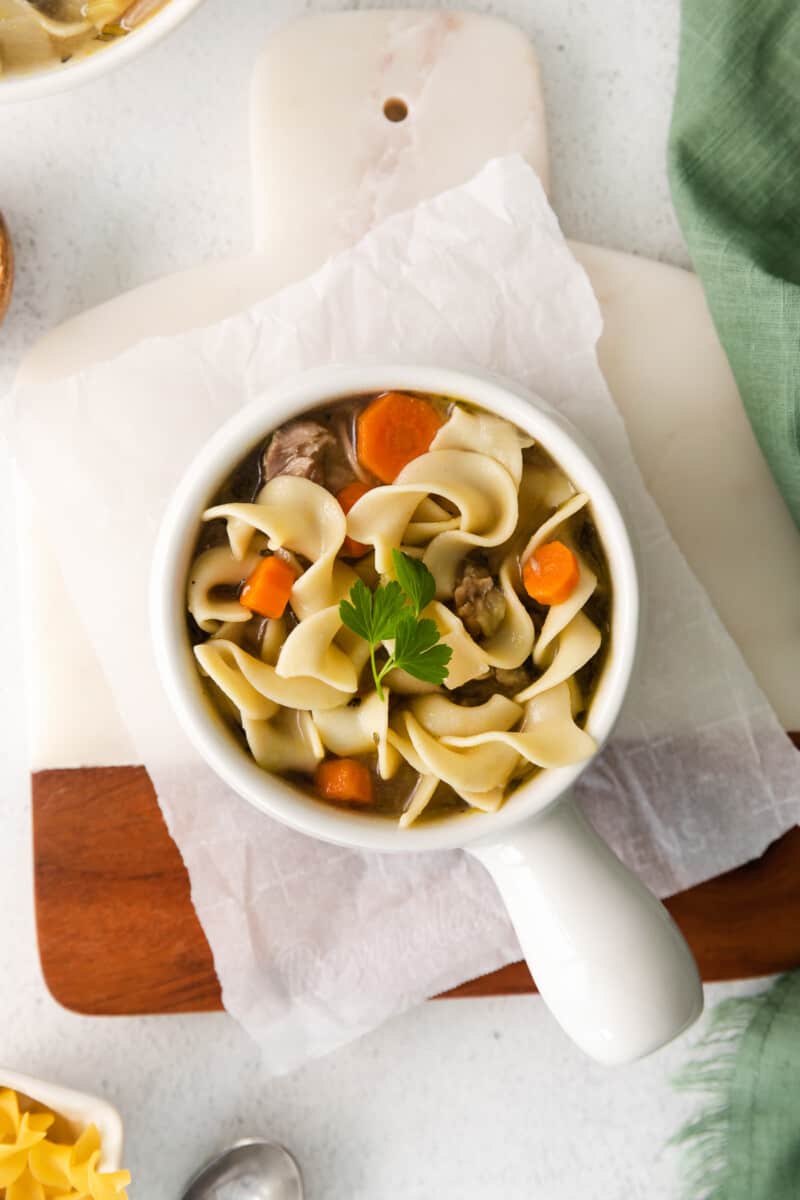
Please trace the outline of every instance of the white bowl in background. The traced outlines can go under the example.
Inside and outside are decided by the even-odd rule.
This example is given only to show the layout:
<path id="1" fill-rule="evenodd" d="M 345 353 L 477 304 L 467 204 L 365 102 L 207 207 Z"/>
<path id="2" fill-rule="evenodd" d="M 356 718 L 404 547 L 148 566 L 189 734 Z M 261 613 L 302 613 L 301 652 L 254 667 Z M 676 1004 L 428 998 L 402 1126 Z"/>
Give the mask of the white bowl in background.
<path id="1" fill-rule="evenodd" d="M 164 8 L 122 38 L 85 57 L 79 57 L 66 63 L 0 78 L 0 104 L 33 99 L 77 87 L 108 73 L 132 59 L 162 39 L 186 19 L 204 0 L 168 0 Z"/>
<path id="2" fill-rule="evenodd" d="M 97 1126 L 101 1139 L 100 1169 L 107 1172 L 121 1169 L 123 1148 L 123 1123 L 119 1112 L 105 1100 L 21 1073 L 0 1066 L 0 1089 L 7 1088 L 14 1090 L 21 1096 L 40 1105 L 63 1118 L 76 1138 L 91 1124 Z"/>

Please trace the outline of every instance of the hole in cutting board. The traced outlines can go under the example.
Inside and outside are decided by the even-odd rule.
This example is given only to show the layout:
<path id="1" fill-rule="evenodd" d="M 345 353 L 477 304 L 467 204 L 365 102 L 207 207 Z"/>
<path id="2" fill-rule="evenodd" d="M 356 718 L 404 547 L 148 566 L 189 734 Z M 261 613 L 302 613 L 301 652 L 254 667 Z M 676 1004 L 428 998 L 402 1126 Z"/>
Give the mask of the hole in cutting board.
<path id="1" fill-rule="evenodd" d="M 383 109 L 384 115 L 391 122 L 396 123 L 405 120 L 408 115 L 408 107 L 405 101 L 397 97 L 391 97 L 384 102 Z"/>

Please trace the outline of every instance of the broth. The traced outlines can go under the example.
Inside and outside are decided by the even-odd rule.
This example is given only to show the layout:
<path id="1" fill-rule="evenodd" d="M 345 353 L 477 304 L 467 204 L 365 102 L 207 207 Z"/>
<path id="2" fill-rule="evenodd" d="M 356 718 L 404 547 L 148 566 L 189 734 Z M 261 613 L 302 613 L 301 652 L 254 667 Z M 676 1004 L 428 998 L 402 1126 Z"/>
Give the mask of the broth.
<path id="1" fill-rule="evenodd" d="M 0 0 L 0 77 L 54 68 L 75 59 L 83 58 L 126 36 L 166 5 L 169 0 Z"/>

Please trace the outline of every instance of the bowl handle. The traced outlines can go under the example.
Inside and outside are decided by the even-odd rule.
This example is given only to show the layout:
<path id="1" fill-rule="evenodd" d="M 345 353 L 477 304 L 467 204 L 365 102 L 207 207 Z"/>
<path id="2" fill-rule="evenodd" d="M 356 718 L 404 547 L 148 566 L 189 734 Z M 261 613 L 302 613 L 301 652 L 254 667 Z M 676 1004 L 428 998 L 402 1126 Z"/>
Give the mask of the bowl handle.
<path id="1" fill-rule="evenodd" d="M 468 847 L 491 873 L 508 909 L 525 956 L 544 1001 L 567 1033 L 591 1058 L 608 1065 L 633 1061 L 669 1042 L 696 1020 L 703 1008 L 702 984 L 692 954 L 666 909 L 620 861 L 590 825 L 572 799 L 566 798 L 539 816 L 497 837 Z"/>

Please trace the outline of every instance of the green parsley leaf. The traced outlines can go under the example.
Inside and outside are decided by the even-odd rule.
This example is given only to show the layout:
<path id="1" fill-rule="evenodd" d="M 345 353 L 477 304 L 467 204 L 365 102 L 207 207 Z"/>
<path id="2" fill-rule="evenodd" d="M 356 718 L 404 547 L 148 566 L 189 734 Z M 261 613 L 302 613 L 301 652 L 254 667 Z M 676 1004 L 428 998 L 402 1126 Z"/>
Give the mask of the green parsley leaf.
<path id="1" fill-rule="evenodd" d="M 398 622 L 396 630 L 394 651 L 392 657 L 394 665 L 418 679 L 436 684 L 443 684 L 448 672 L 448 665 L 452 656 L 452 649 L 440 642 L 440 634 L 434 622 L 428 619 L 418 621 L 409 615 L 403 615 Z"/>
<path id="2" fill-rule="evenodd" d="M 402 553 L 396 549 L 392 549 L 392 555 L 395 572 L 398 582 L 408 598 L 415 615 L 419 616 L 423 609 L 434 599 L 436 588 L 435 580 L 432 574 L 422 561 Z"/>
<path id="3" fill-rule="evenodd" d="M 398 572 L 403 571 L 408 588 L 397 581 L 391 581 L 371 592 L 360 578 L 351 588 L 348 600 L 342 600 L 339 607 L 340 618 L 345 626 L 369 643 L 371 668 L 378 697 L 383 700 L 382 678 L 396 667 L 423 681 L 440 684 L 446 679 L 452 649 L 440 643 L 440 635 L 435 622 L 429 619 L 418 619 L 418 614 L 433 598 L 435 587 L 433 577 L 423 564 L 393 551 Z M 379 669 L 376 658 L 376 649 L 384 642 L 394 640 L 394 650 Z M 406 605 L 409 599 L 414 609 L 413 614 Z"/>
<path id="4" fill-rule="evenodd" d="M 349 601 L 343 599 L 339 608 L 340 618 L 345 626 L 368 642 L 374 645 L 393 637 L 398 618 L 405 609 L 405 597 L 398 583 L 393 581 L 379 588 L 372 594 L 363 581 L 359 579 L 351 588 Z"/>
<path id="5" fill-rule="evenodd" d="M 370 640 L 376 643 L 389 639 L 393 637 L 399 620 L 406 610 L 406 598 L 399 583 L 392 581 L 387 584 L 378 587 L 372 595 L 373 605 L 373 620 Z"/>
<path id="6" fill-rule="evenodd" d="M 339 609 L 340 618 L 345 626 L 353 632 L 368 642 L 372 642 L 373 610 L 373 595 L 360 578 L 352 587 L 349 594 L 350 600 L 341 601 Z"/>

